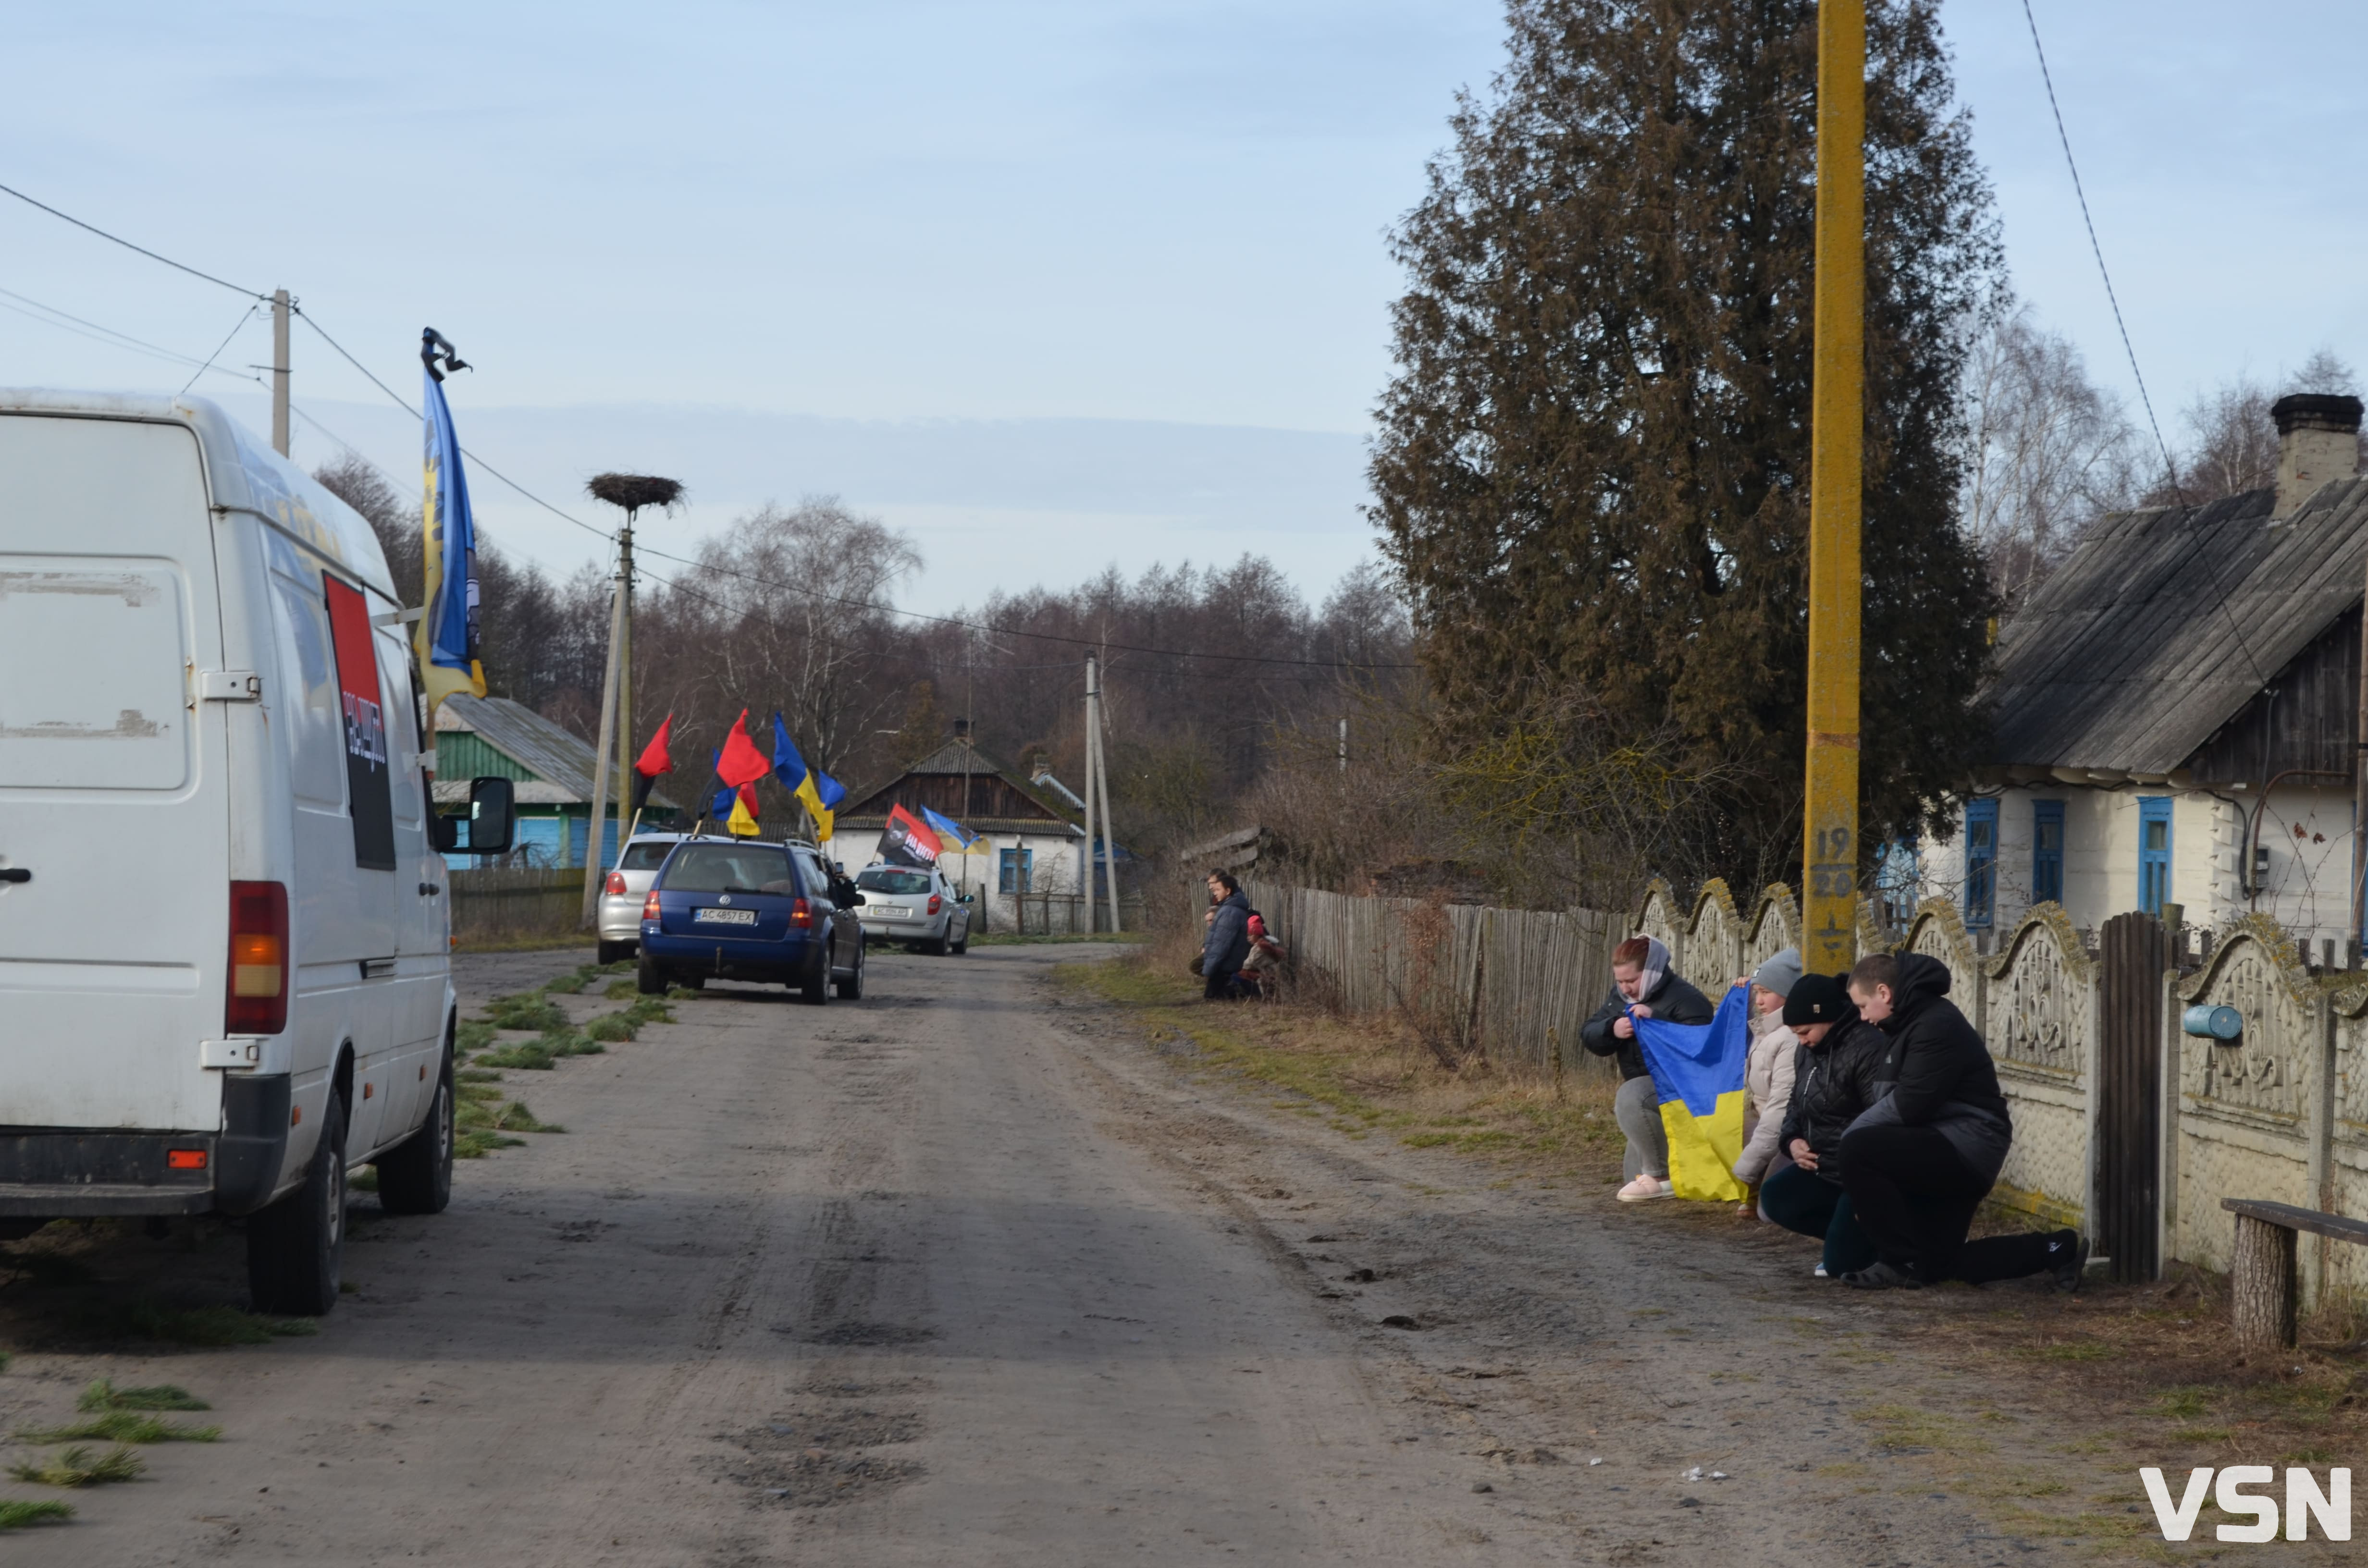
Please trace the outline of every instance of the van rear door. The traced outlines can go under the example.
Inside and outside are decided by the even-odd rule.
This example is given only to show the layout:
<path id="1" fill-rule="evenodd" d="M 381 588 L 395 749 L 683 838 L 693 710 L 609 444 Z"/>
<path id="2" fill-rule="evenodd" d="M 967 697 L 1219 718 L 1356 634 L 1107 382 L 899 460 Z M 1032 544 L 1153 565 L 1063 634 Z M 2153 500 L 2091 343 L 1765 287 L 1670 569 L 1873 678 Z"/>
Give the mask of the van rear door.
<path id="1" fill-rule="evenodd" d="M 199 699 L 199 674 L 222 667 L 211 519 L 196 436 L 182 425 L 8 414 L 0 419 L 0 866 L 30 875 L 0 886 L 0 1122 L 20 1127 L 212 1131 L 222 1122 L 220 1080 L 200 1064 L 200 1043 L 223 1030 L 229 910 L 225 705 Z"/>

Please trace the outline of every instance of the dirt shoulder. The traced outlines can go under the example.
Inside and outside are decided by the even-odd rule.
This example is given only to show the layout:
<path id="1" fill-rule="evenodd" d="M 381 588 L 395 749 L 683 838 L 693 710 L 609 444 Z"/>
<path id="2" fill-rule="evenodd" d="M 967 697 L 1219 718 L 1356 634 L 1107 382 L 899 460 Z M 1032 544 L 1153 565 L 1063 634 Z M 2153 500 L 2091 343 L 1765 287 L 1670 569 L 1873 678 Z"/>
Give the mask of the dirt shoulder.
<path id="1" fill-rule="evenodd" d="M 1484 1072 L 1450 1073 L 1413 1034 L 1292 1006 L 1208 1006 L 1190 984 L 1135 961 L 1064 969 L 1059 1003 L 1131 1135 L 1258 1224 L 1340 1321 L 1416 1325 L 1373 1332 L 1373 1351 L 1395 1364 L 1413 1434 L 1497 1466 L 1499 1506 L 1565 1523 L 1603 1562 L 2135 1562 L 2218 1553 L 2209 1504 L 2189 1545 L 2163 1543 L 2136 1471 L 2160 1464 L 2180 1483 L 2192 1464 L 2352 1464 L 2368 1455 L 2367 1374 L 2357 1352 L 2327 1346 L 2250 1364 L 2235 1354 L 2216 1282 L 2193 1277 L 2135 1288 L 2095 1284 L 2068 1298 L 2036 1281 L 1867 1296 L 1812 1278 L 1816 1244 L 1715 1204 L 1617 1205 L 1619 1141 L 1602 1083 L 1515 1084 Z M 2338 1559 L 2316 1540 L 2281 1548 L 2294 1562 Z"/>

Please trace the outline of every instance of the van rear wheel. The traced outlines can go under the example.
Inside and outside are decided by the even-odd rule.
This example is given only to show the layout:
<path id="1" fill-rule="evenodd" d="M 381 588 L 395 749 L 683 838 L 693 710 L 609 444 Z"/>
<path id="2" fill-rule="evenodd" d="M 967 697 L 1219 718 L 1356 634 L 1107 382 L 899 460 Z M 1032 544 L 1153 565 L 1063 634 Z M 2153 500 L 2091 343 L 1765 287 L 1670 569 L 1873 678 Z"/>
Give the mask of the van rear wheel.
<path id="1" fill-rule="evenodd" d="M 637 990 L 641 994 L 651 995 L 663 994 L 667 989 L 667 978 L 645 950 L 640 956 L 637 972 Z"/>
<path id="2" fill-rule="evenodd" d="M 333 1090 L 326 1106 L 324 1125 L 302 1184 L 292 1193 L 256 1213 L 248 1222 L 248 1273 L 255 1309 L 259 1312 L 311 1316 L 326 1314 L 337 1302 L 347 1214 L 346 1108 L 342 1096 Z"/>
<path id="3" fill-rule="evenodd" d="M 455 1108 L 450 1059 L 446 1057 L 427 1119 L 412 1137 L 377 1160 L 381 1204 L 391 1213 L 439 1214 L 450 1203 L 455 1147 Z"/>

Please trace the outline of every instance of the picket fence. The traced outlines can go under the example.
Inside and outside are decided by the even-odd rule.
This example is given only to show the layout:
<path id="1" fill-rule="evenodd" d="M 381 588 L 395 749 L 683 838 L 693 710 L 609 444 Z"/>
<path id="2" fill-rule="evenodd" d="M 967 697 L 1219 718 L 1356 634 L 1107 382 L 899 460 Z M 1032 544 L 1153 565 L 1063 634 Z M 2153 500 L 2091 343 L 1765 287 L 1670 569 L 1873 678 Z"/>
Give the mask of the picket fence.
<path id="1" fill-rule="evenodd" d="M 563 939 L 578 935 L 586 870 L 578 867 L 563 869 L 493 868 L 453 870 L 448 874 L 452 937 L 461 948 L 479 942 L 508 942 L 541 937 Z"/>
<path id="2" fill-rule="evenodd" d="M 2151 1233 L 2123 1239 L 2123 1278 L 2151 1277 L 2171 1259 L 2226 1271 L 2234 1230 L 2222 1198 L 2265 1199 L 2351 1216 L 2368 1216 L 2368 973 L 2311 973 L 2291 935 L 2265 916 L 2250 916 L 2218 935 L 2206 956 L 2146 971 L 2160 994 L 2137 1051 L 2145 1089 L 2150 1115 L 2134 1122 L 2100 1091 L 2109 1027 L 2105 966 L 2055 903 L 2035 906 L 1988 956 L 1977 952 L 1950 901 L 1921 903 L 1904 934 L 1884 928 L 1871 903 L 1861 905 L 1861 949 L 1925 952 L 1949 966 L 1952 999 L 1988 1043 L 2017 1131 L 1994 1199 L 2001 1207 L 2090 1231 L 2105 1208 L 2137 1203 Z M 1789 888 L 1771 885 L 1743 908 L 1721 881 L 1709 881 L 1687 906 L 1665 882 L 1653 882 L 1633 912 L 1520 911 L 1340 894 L 1254 880 L 1247 891 L 1292 951 L 1302 983 L 1351 1014 L 1408 1010 L 1447 1028 L 1494 1062 L 1518 1070 L 1610 1070 L 1578 1048 L 1577 1028 L 1611 990 L 1609 953 L 1628 934 L 1656 936 L 1671 951 L 1673 968 L 1712 994 L 1800 938 L 1800 910 Z M 2368 1249 L 2304 1236 L 2300 1262 L 2305 1303 L 2335 1291 L 2368 1298 Z M 2244 1028 L 2231 1043 L 2184 1033 L 2180 1015 L 2194 1005 L 2235 1007 Z M 2145 1128 L 2135 1175 L 2108 1193 L 2130 1158 L 2130 1127 Z"/>

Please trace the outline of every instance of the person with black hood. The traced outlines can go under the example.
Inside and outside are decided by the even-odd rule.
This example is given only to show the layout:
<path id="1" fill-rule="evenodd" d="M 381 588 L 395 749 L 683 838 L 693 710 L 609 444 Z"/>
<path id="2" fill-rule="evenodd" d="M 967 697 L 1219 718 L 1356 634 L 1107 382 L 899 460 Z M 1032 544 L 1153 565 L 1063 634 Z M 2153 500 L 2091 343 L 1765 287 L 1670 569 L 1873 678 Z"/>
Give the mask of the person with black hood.
<path id="1" fill-rule="evenodd" d="M 1235 878 L 1223 869 L 1212 869 L 1206 880 L 1212 910 L 1206 928 L 1201 972 L 1204 981 L 1204 1000 L 1239 1000 L 1243 994 L 1235 978 L 1249 952 L 1251 944 L 1247 930 L 1249 904 Z"/>
<path id="2" fill-rule="evenodd" d="M 1876 1261 L 1875 1249 L 1858 1222 L 1841 1175 L 1843 1137 L 1853 1122 L 1880 1098 L 1887 1085 L 1884 1067 L 1890 1042 L 1880 1031 L 1861 1019 L 1842 975 L 1811 975 L 1800 979 L 1786 998 L 1782 1019 L 1801 1041 L 1793 1090 L 1777 1142 L 1792 1162 L 1769 1175 L 1760 1190 L 1760 1213 L 1773 1223 L 1825 1242 L 1816 1277 L 1839 1279 Z"/>
<path id="3" fill-rule="evenodd" d="M 1618 945 L 1612 958 L 1613 988 L 1604 1003 L 1581 1028 L 1581 1044 L 1593 1054 L 1616 1058 L 1623 1081 L 1615 1096 L 1615 1117 L 1628 1141 L 1623 1165 L 1630 1181 L 1614 1195 L 1622 1202 L 1634 1202 L 1675 1196 L 1669 1176 L 1667 1138 L 1655 1089 L 1634 1028 L 1632 1016 L 1700 1026 L 1711 1022 L 1715 1010 L 1701 992 L 1671 970 L 1668 949 L 1658 939 L 1636 935 Z"/>
<path id="4" fill-rule="evenodd" d="M 1850 1127 L 1840 1142 L 1843 1182 L 1860 1223 L 1874 1244 L 1876 1261 L 1844 1276 L 1844 1283 L 1866 1289 L 1910 1289 L 1952 1278 L 1975 1284 L 2049 1273 L 2061 1290 L 2077 1290 L 2090 1247 L 2071 1229 L 1967 1241 L 1971 1221 L 2001 1169 L 2013 1135 L 2010 1117 L 1986 1043 L 1947 996 L 1952 979 L 1946 965 L 1930 956 L 1911 953 L 1862 958 L 1850 974 L 1850 994 L 1862 1018 L 1889 1040 L 1884 1072 L 1893 1087 Z"/>

